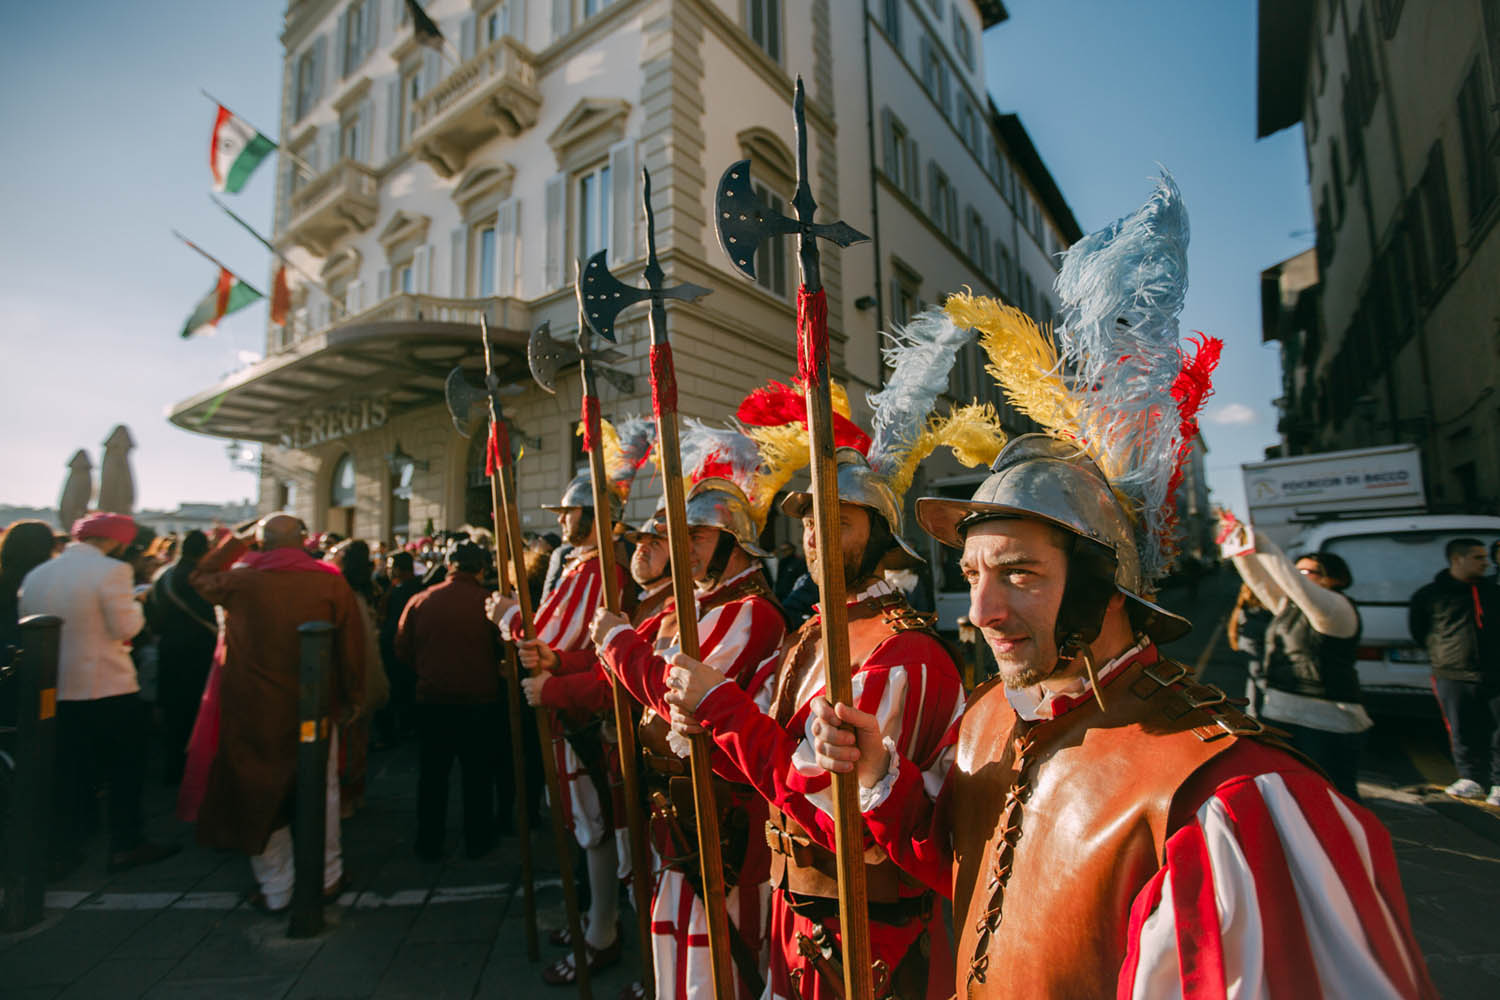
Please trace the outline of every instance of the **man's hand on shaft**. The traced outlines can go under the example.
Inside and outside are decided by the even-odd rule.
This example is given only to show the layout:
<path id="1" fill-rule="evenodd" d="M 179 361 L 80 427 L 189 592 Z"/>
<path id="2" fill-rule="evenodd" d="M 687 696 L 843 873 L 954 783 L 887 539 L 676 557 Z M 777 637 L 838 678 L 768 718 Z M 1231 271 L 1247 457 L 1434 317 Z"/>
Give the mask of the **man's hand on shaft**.
<path id="1" fill-rule="evenodd" d="M 606 638 L 613 629 L 619 626 L 629 626 L 628 620 L 622 616 L 608 611 L 601 606 L 596 612 L 591 622 L 589 634 L 596 647 L 602 647 Z"/>
<path id="2" fill-rule="evenodd" d="M 876 716 L 842 703 L 835 706 L 821 696 L 811 701 L 812 723 L 812 745 L 817 762 L 827 771 L 846 773 L 855 771 L 862 787 L 874 787 L 888 772 L 891 763 Z"/>
<path id="3" fill-rule="evenodd" d="M 491 595 L 486 602 L 486 611 L 489 618 L 497 627 L 501 625 L 505 616 L 511 609 L 516 607 L 518 603 L 515 599 L 497 593 Z"/>
<path id="4" fill-rule="evenodd" d="M 522 667 L 529 673 L 540 671 L 554 671 L 559 663 L 558 655 L 544 642 L 534 639 L 524 639 L 516 642 L 518 658 Z"/>
<path id="5" fill-rule="evenodd" d="M 687 715 L 693 714 L 710 691 L 726 679 L 725 675 L 714 668 L 678 652 L 673 656 L 665 680 L 667 690 L 663 699 L 680 712 Z"/>
<path id="6" fill-rule="evenodd" d="M 542 707 L 541 696 L 543 687 L 553 675 L 546 671 L 541 671 L 520 680 L 523 694 L 529 706 L 534 707 Z"/>

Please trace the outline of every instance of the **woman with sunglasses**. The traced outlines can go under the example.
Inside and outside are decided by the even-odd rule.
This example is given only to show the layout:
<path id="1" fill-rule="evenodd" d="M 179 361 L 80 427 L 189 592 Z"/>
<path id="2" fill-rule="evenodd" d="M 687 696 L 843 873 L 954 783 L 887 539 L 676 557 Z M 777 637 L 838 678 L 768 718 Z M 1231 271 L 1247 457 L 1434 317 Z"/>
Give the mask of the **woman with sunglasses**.
<path id="1" fill-rule="evenodd" d="M 1244 582 L 1274 615 L 1266 633 L 1258 682 L 1263 690 L 1260 718 L 1288 734 L 1290 744 L 1319 766 L 1342 794 L 1358 802 L 1357 773 L 1362 735 L 1373 723 L 1360 702 L 1359 682 L 1355 664 L 1362 622 L 1354 602 L 1343 593 L 1354 581 L 1346 561 L 1331 552 L 1306 553 L 1291 560 L 1273 542 L 1225 512 L 1220 513 L 1219 536 L 1222 554 L 1233 561 Z"/>

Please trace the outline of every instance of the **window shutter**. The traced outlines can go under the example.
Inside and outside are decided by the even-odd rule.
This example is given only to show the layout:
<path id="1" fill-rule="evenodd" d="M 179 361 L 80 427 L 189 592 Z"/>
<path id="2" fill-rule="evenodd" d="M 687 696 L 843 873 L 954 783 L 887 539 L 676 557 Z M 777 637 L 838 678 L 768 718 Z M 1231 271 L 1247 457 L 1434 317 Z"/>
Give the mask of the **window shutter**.
<path id="1" fill-rule="evenodd" d="M 317 38 L 313 44 L 312 75 L 311 93 L 314 102 L 320 99 L 324 93 L 325 70 L 327 62 L 327 34 Z"/>
<path id="2" fill-rule="evenodd" d="M 424 277 L 428 272 L 428 265 L 429 249 L 427 244 L 417 246 L 414 250 L 411 266 L 412 272 L 411 288 L 413 293 L 420 294 L 425 292 Z"/>
<path id="3" fill-rule="evenodd" d="M 350 315 L 356 314 L 363 309 L 363 282 L 357 279 L 351 281 L 346 292 L 346 312 Z"/>
<path id="4" fill-rule="evenodd" d="M 434 290 L 435 258 L 435 244 L 426 244 L 426 252 L 425 270 L 418 273 L 418 280 L 423 294 L 432 294 Z"/>
<path id="5" fill-rule="evenodd" d="M 320 172 L 326 172 L 339 161 L 338 140 L 339 125 L 335 123 L 324 127 L 319 130 L 317 143 L 319 148 L 319 158 L 317 166 Z"/>
<path id="6" fill-rule="evenodd" d="M 528 4 L 525 0 L 507 0 L 509 8 L 509 23 L 510 35 L 524 44 L 526 39 L 526 25 L 525 21 Z"/>
<path id="7" fill-rule="evenodd" d="M 552 0 L 552 36 L 554 40 L 566 34 L 571 29 L 572 0 Z"/>
<path id="8" fill-rule="evenodd" d="M 467 273 L 466 248 L 467 231 L 465 227 L 460 226 L 451 231 L 450 238 L 451 249 L 450 262 L 450 295 L 454 298 L 465 298 Z"/>
<path id="9" fill-rule="evenodd" d="M 941 226 L 941 208 L 938 184 L 938 170 L 935 161 L 929 163 L 928 170 L 928 208 L 930 217 Z"/>
<path id="10" fill-rule="evenodd" d="M 361 47 L 361 51 L 364 57 L 368 57 L 378 45 L 380 19 L 379 14 L 380 4 L 374 0 L 370 0 L 365 6 L 363 21 L 363 37 Z"/>
<path id="11" fill-rule="evenodd" d="M 546 252 L 545 265 L 546 290 L 550 291 L 561 286 L 566 279 L 565 248 L 566 208 L 566 174 L 556 174 L 545 183 L 545 248 Z"/>
<path id="12" fill-rule="evenodd" d="M 635 156 L 635 139 L 628 138 L 610 147 L 609 155 L 611 184 L 610 259 L 612 264 L 620 264 L 634 259 L 636 255 L 636 220 L 638 213 Z"/>
<path id="13" fill-rule="evenodd" d="M 393 159 L 399 155 L 401 146 L 400 139 L 400 80 L 391 80 L 387 85 L 387 106 L 385 155 L 387 160 Z"/>
<path id="14" fill-rule="evenodd" d="M 516 198 L 510 198 L 500 203 L 497 210 L 495 267 L 496 273 L 494 284 L 497 296 L 508 297 L 516 295 L 519 272 L 519 256 L 520 246 L 517 239 L 520 204 Z"/>
<path id="15" fill-rule="evenodd" d="M 350 48 L 348 12 L 347 8 L 339 13 L 334 38 L 337 49 L 335 60 L 338 67 L 338 75 L 340 79 L 346 78 L 351 68 L 348 58 Z"/>
<path id="16" fill-rule="evenodd" d="M 918 143 L 914 137 L 908 137 L 909 154 L 904 179 L 907 193 L 915 201 L 920 202 L 920 159 Z"/>
<path id="17" fill-rule="evenodd" d="M 423 52 L 423 61 L 421 91 L 423 98 L 431 93 L 436 87 L 441 78 L 441 57 L 438 53 L 429 49 Z"/>
<path id="18" fill-rule="evenodd" d="M 465 15 L 460 25 L 460 36 L 459 53 L 462 61 L 467 61 L 476 55 L 476 43 L 475 16 L 472 13 Z"/>
<path id="19" fill-rule="evenodd" d="M 893 125 L 893 117 L 889 106 L 881 109 L 881 129 L 884 141 L 884 169 L 888 177 L 900 178 L 900 165 L 897 161 L 897 153 Z"/>
<path id="20" fill-rule="evenodd" d="M 377 280 L 376 296 L 378 301 L 383 301 L 390 295 L 390 271 L 387 269 L 382 269 L 378 271 Z"/>
<path id="21" fill-rule="evenodd" d="M 372 153 L 373 145 L 372 140 L 374 111 L 373 100 L 368 98 L 360 105 L 358 132 L 358 147 L 357 158 L 363 163 L 368 164 L 372 163 Z"/>

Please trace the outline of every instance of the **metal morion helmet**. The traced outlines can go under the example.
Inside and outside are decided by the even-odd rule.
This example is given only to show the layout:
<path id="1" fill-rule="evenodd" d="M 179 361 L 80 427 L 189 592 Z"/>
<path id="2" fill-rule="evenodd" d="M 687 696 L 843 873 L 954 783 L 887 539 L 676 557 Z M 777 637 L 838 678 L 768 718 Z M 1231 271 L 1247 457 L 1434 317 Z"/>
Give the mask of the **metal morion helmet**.
<path id="1" fill-rule="evenodd" d="M 923 559 L 903 534 L 902 498 L 911 484 L 918 463 L 940 446 L 949 447 L 964 465 L 989 464 L 1006 438 L 992 405 L 962 405 L 943 417 L 932 416 L 937 397 L 948 388 L 949 375 L 959 351 L 973 339 L 972 331 L 956 326 L 939 312 L 929 311 L 889 337 L 883 356 L 891 372 L 884 388 L 867 399 L 874 411 L 869 435 L 851 421 L 847 396 L 839 386 L 833 385 L 838 497 L 881 514 L 899 548 L 914 561 Z M 759 444 L 768 468 L 780 470 L 778 489 L 809 461 L 805 398 L 798 387 L 774 382 L 748 395 L 736 414 Z M 781 504 L 784 514 L 802 517 L 811 509 L 811 495 L 794 491 Z"/>
<path id="2" fill-rule="evenodd" d="M 925 561 L 904 536 L 902 505 L 888 482 L 873 471 L 866 456 L 854 447 L 844 446 L 836 449 L 838 499 L 868 508 L 884 518 L 895 541 L 911 559 Z M 812 510 L 812 496 L 809 492 L 798 491 L 787 494 L 781 505 L 781 511 L 788 516 L 801 519 Z"/>
<path id="3" fill-rule="evenodd" d="M 769 555 L 758 543 L 775 489 L 767 493 L 760 454 L 755 442 L 738 429 L 712 426 L 689 418 L 682 425 L 682 466 L 685 479 L 686 517 L 689 526 L 712 526 L 727 531 L 746 552 L 757 558 Z"/>
<path id="4" fill-rule="evenodd" d="M 1145 587 L 1132 522 L 1097 465 L 1077 445 L 1042 434 L 1026 434 L 1011 440 L 994 463 L 991 474 L 968 501 L 925 496 L 917 501 L 916 516 L 920 525 L 942 544 L 961 549 L 969 527 L 990 519 L 1027 518 L 1044 522 L 1109 549 L 1115 560 L 1114 584 L 1131 604 L 1131 620 L 1157 642 L 1168 642 L 1189 632 L 1190 623 L 1140 596 Z"/>
<path id="5" fill-rule="evenodd" d="M 618 523 L 638 469 L 645 463 L 654 441 L 655 423 L 653 419 L 632 416 L 624 419 L 617 426 L 606 420 L 601 420 L 601 435 L 608 489 L 611 522 Z M 564 490 L 561 498 L 556 505 L 543 505 L 543 509 L 557 512 L 571 507 L 594 508 L 591 472 L 585 470 L 574 477 Z"/>
<path id="6" fill-rule="evenodd" d="M 980 331 L 980 345 L 1010 404 L 1045 429 L 1046 434 L 1019 437 L 996 461 L 991 475 L 968 502 L 924 497 L 918 505 L 918 520 L 943 543 L 959 547 L 969 526 L 988 517 L 1027 517 L 1051 523 L 1094 545 L 1072 546 L 1069 587 L 1078 568 L 1103 577 L 1127 596 L 1136 627 L 1160 642 L 1185 634 L 1189 624 L 1143 598 L 1176 554 L 1175 492 L 1198 430 L 1197 416 L 1209 394 L 1222 343 L 1211 337 L 1196 339 L 1189 354 L 1179 340 L 1178 318 L 1186 293 L 1188 222 L 1180 192 L 1165 172 L 1141 208 L 1079 241 L 1065 254 L 1056 284 L 1060 321 L 1055 332 L 1041 329 L 1022 312 L 995 300 L 964 294 L 950 296 L 942 309 L 952 323 Z M 1095 555 L 1103 549 L 1111 555 L 1093 560 L 1074 558 L 1081 550 Z"/>

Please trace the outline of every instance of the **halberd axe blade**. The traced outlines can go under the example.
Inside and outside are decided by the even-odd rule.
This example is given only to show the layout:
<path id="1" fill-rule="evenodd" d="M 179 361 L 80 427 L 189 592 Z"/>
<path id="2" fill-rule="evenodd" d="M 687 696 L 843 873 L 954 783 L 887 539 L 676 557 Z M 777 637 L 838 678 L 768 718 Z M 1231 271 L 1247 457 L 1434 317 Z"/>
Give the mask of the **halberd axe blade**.
<path id="1" fill-rule="evenodd" d="M 653 281 L 651 287 L 641 288 L 624 284 L 609 271 L 606 262 L 608 252 L 601 250 L 589 258 L 578 286 L 578 294 L 587 324 L 598 335 L 612 342 L 616 340 L 614 329 L 616 318 L 621 311 L 637 303 L 653 299 L 674 299 L 690 302 L 710 293 L 711 289 L 691 283 L 685 283 L 667 288 L 658 288 L 660 278 Z M 656 259 L 653 245 L 650 258 L 654 265 Z M 652 280 L 653 272 L 647 269 L 648 280 Z"/>
<path id="2" fill-rule="evenodd" d="M 578 346 L 550 337 L 550 322 L 544 322 L 533 331 L 529 340 L 527 352 L 529 366 L 534 379 L 546 392 L 555 393 L 557 375 L 564 368 L 580 362 L 585 354 Z M 588 352 L 589 360 L 596 362 L 596 371 L 624 393 L 633 392 L 634 380 L 630 374 L 606 367 L 604 363 L 616 363 L 625 359 L 624 355 L 610 348 Z"/>
<path id="3" fill-rule="evenodd" d="M 450 371 L 445 382 L 445 397 L 450 416 L 458 433 L 466 439 L 471 436 L 468 426 L 473 406 L 486 402 L 489 396 L 489 388 L 484 385 L 477 385 L 470 380 L 461 366 L 457 366 Z"/>

